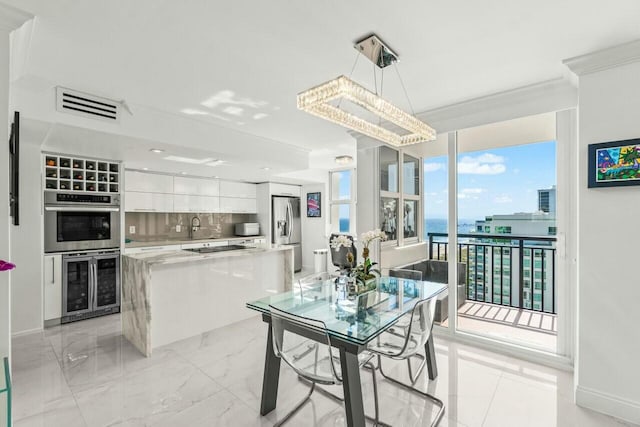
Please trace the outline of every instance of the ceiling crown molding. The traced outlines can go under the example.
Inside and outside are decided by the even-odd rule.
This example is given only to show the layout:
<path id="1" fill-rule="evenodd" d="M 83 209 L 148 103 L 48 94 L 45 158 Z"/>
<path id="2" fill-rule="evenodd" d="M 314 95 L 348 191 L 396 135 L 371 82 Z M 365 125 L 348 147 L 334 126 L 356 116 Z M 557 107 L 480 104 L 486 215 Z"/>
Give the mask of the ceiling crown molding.
<path id="1" fill-rule="evenodd" d="M 640 61 L 640 40 L 635 40 L 630 42 L 612 47 L 600 50 L 587 54 L 570 58 L 562 61 L 568 68 L 578 76 L 598 72 L 635 62 Z"/>
<path id="2" fill-rule="evenodd" d="M 12 6 L 7 5 L 3 3 L 0 3 L 0 29 L 5 31 L 10 32 L 20 27 L 26 22 L 34 17 L 34 15 Z"/>

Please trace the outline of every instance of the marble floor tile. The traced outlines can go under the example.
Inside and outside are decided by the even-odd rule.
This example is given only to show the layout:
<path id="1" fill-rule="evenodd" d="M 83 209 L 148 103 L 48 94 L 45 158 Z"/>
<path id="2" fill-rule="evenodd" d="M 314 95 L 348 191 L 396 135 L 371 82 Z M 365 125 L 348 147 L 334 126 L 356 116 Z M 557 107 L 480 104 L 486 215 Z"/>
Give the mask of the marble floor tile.
<path id="1" fill-rule="evenodd" d="M 13 341 L 14 426 L 74 427 L 79 426 L 269 426 L 285 415 L 306 395 L 309 386 L 299 380 L 294 370 L 282 363 L 277 408 L 266 416 L 259 416 L 267 327 L 258 316 L 169 345 L 154 350 L 152 357 L 146 358 L 121 335 L 120 315 L 113 315 L 50 328 L 42 332 L 16 337 Z M 469 427 L 476 426 L 622 427 L 628 424 L 573 405 L 573 374 L 436 337 L 436 353 L 439 375 L 434 381 L 427 380 L 426 369 L 415 386 L 442 399 L 447 407 L 441 426 Z M 435 406 L 424 398 L 384 379 L 378 374 L 381 419 L 395 427 L 428 425 L 437 412 Z M 343 405 L 316 392 L 309 403 L 291 419 L 287 426 L 345 426 L 345 414 Z M 362 370 L 361 374 L 365 412 L 370 415 L 374 413 L 372 380 L 369 371 Z M 406 363 L 384 359 L 384 372 L 406 383 L 408 377 Z M 329 388 L 341 396 L 340 386 Z"/>
<path id="2" fill-rule="evenodd" d="M 71 396 L 48 401 L 45 405 L 41 407 L 39 412 L 33 413 L 28 416 L 20 418 L 14 417 L 14 427 L 53 427 L 57 426 L 72 427 L 86 427 L 91 426 L 86 423 L 76 403 L 75 399 Z"/>
<path id="3" fill-rule="evenodd" d="M 90 426 L 106 426 L 118 423 L 128 423 L 132 425 L 142 425 L 153 424 L 165 418 L 170 417 L 210 397 L 220 391 L 221 387 L 214 381 L 185 360 L 177 359 L 161 363 L 111 381 L 105 382 L 74 394 L 84 417 Z"/>
<path id="4" fill-rule="evenodd" d="M 625 424 L 610 417 L 587 410 L 579 408 L 566 398 L 547 388 L 504 377 L 499 382 L 494 398 L 484 421 L 484 427 L 496 427 L 516 425 L 524 427 L 536 427 L 540 426 L 585 427 L 589 426 L 608 427 L 619 427 Z"/>
<path id="5" fill-rule="evenodd" d="M 174 415 L 159 421 L 153 426 L 162 427 L 187 426 L 194 427 L 226 427 L 249 426 L 271 426 L 272 424 L 269 419 L 260 416 L 257 410 L 246 405 L 235 396 L 226 390 L 222 390 L 217 393 L 197 403 Z"/>
<path id="6" fill-rule="evenodd" d="M 20 419 L 46 411 L 51 403 L 66 397 L 72 398 L 72 394 L 58 363 L 57 360 L 32 366 L 28 369 L 15 369 L 12 376 L 13 396 L 13 415 L 14 419 Z"/>

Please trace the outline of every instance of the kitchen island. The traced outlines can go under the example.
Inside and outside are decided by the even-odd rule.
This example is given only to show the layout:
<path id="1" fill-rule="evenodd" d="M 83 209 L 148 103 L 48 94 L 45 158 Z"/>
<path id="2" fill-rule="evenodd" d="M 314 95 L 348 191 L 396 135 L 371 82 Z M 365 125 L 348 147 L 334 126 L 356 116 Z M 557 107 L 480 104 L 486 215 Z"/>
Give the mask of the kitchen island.
<path id="1" fill-rule="evenodd" d="M 245 309 L 245 302 L 289 290 L 293 280 L 293 250 L 289 247 L 277 247 L 270 245 L 259 245 L 255 247 L 223 252 L 202 253 L 180 250 L 127 254 L 122 257 L 122 299 L 121 303 L 123 335 L 146 356 L 150 356 L 155 348 L 248 318 L 252 314 Z"/>

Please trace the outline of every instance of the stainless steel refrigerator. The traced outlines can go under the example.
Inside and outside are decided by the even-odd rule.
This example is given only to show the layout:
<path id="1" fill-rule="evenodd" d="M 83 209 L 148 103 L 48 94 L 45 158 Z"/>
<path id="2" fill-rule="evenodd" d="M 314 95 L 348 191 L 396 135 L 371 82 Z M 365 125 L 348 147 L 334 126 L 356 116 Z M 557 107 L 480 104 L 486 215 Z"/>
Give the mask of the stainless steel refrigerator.
<path id="1" fill-rule="evenodd" d="M 294 250 L 294 271 L 297 272 L 301 270 L 302 266 L 301 235 L 301 206 L 299 197 L 272 196 L 272 243 L 282 245 L 291 245 Z"/>

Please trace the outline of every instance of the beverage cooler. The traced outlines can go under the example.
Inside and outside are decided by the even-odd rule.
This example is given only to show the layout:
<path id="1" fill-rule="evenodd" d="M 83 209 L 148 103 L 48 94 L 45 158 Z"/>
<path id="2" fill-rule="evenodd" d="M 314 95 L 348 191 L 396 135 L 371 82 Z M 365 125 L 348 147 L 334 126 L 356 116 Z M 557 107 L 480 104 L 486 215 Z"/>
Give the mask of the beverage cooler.
<path id="1" fill-rule="evenodd" d="M 63 294 L 61 323 L 65 323 L 106 314 L 120 312 L 120 251 L 110 251 L 108 252 L 79 253 L 64 255 L 62 259 L 63 284 L 62 288 Z"/>

